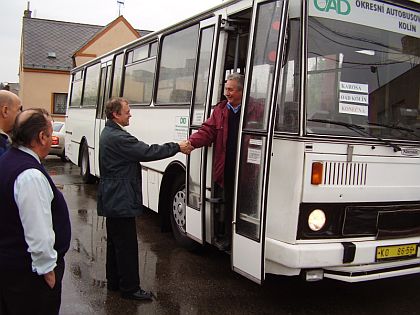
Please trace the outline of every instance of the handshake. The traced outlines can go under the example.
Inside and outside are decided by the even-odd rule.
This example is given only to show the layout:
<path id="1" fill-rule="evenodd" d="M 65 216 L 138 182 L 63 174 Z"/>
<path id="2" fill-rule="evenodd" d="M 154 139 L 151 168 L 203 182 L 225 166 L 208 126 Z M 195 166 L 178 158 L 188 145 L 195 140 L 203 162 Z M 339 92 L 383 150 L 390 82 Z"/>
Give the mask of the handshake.
<path id="1" fill-rule="evenodd" d="M 187 155 L 189 155 L 194 148 L 191 144 L 189 140 L 185 140 L 178 142 L 178 143 L 181 152 Z"/>

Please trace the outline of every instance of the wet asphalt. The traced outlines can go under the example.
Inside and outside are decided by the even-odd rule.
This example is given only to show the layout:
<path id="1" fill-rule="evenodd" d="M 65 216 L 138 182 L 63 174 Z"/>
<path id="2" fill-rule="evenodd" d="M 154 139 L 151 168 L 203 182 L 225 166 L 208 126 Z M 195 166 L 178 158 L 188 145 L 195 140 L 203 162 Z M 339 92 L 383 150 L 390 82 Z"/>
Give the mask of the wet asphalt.
<path id="1" fill-rule="evenodd" d="M 153 291 L 156 297 L 152 302 L 140 302 L 121 299 L 118 292 L 110 292 L 106 289 L 105 266 L 106 244 L 105 219 L 96 215 L 96 184 L 84 185 L 79 175 L 79 168 L 71 163 L 62 163 L 59 158 L 48 157 L 44 163 L 56 185 L 63 193 L 69 207 L 72 229 L 72 245 L 66 256 L 66 269 L 63 284 L 61 315 L 106 314 L 112 315 L 127 314 L 185 314 L 189 315 L 208 314 L 348 314 L 420 314 L 420 275 L 353 284 L 338 282 L 326 279 L 320 282 L 308 283 L 297 277 L 268 276 L 263 286 L 258 285 L 230 270 L 230 255 L 206 246 L 200 253 L 193 253 L 177 246 L 171 234 L 160 231 L 158 214 L 148 210 L 137 221 L 141 285 L 144 289 Z"/>

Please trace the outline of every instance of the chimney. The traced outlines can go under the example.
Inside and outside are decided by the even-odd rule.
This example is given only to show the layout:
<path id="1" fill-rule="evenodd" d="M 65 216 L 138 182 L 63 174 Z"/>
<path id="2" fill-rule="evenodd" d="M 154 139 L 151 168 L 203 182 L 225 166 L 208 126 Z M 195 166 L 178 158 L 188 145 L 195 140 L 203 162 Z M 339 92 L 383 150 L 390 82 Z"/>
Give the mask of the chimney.
<path id="1" fill-rule="evenodd" d="M 30 11 L 30 3 L 28 0 L 27 4 L 27 8 L 24 12 L 24 17 L 27 18 L 31 18 L 32 11 Z"/>

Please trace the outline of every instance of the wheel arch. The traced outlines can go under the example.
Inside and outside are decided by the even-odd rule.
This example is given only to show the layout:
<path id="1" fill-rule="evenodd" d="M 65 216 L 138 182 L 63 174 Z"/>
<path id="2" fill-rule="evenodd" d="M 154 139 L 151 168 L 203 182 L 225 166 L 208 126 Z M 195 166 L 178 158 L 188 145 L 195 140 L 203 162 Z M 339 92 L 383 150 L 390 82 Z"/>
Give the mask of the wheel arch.
<path id="1" fill-rule="evenodd" d="M 166 169 L 162 178 L 159 195 L 158 212 L 160 216 L 160 220 L 161 230 L 164 232 L 168 232 L 171 230 L 170 215 L 168 210 L 170 207 L 169 203 L 172 201 L 168 197 L 170 194 L 172 186 L 174 181 L 177 177 L 181 176 L 185 177 L 186 170 L 185 165 L 178 161 L 174 161 L 168 165 Z"/>

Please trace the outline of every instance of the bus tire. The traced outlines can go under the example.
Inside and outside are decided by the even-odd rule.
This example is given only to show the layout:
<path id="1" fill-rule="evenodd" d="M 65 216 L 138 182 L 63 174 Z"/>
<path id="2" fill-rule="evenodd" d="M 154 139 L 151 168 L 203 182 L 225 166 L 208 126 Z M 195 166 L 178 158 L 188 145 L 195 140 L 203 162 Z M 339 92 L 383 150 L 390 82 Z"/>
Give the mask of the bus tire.
<path id="1" fill-rule="evenodd" d="M 188 237 L 186 233 L 186 199 L 185 180 L 185 176 L 177 176 L 174 181 L 171 190 L 169 202 L 169 213 L 172 231 L 177 244 L 188 250 L 193 251 L 197 250 L 201 247 L 200 244 Z"/>
<path id="2" fill-rule="evenodd" d="M 86 142 L 84 142 L 82 146 L 81 154 L 80 167 L 80 174 L 84 183 L 89 184 L 95 183 L 96 179 L 97 178 L 90 174 L 89 154 L 88 150 L 88 146 Z"/>

